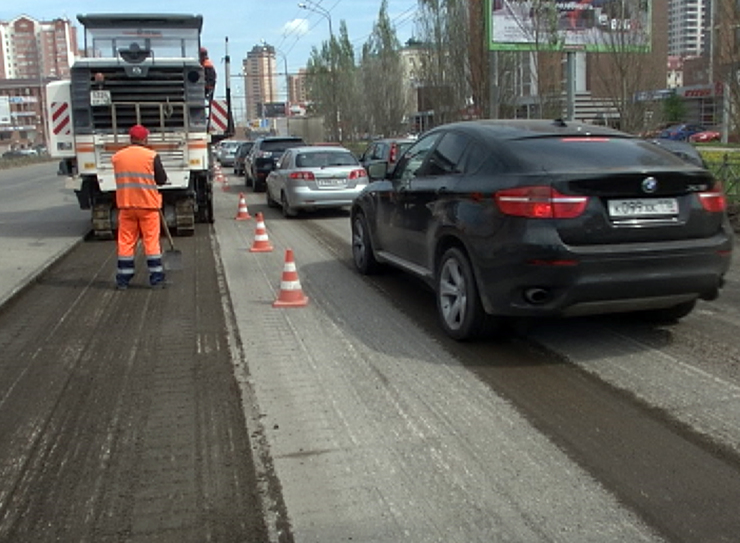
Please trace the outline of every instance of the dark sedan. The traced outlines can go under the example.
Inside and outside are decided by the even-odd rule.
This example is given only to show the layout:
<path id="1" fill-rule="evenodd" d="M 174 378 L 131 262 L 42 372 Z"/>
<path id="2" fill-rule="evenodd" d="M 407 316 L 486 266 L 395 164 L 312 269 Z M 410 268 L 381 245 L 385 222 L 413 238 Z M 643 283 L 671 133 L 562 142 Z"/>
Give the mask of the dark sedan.
<path id="1" fill-rule="evenodd" d="M 406 151 L 390 175 L 382 164 L 369 167 L 372 181 L 354 202 L 351 215 L 354 264 L 361 273 L 374 273 L 387 264 L 420 276 L 434 288 L 442 327 L 452 338 L 467 339 L 496 329 L 513 317 L 555 317 L 632 311 L 647 319 L 670 323 L 692 311 L 697 300 L 717 297 L 730 263 L 733 241 L 723 190 L 711 173 L 650 142 L 608 128 L 556 120 L 501 120 L 454 123 L 430 130 Z"/>

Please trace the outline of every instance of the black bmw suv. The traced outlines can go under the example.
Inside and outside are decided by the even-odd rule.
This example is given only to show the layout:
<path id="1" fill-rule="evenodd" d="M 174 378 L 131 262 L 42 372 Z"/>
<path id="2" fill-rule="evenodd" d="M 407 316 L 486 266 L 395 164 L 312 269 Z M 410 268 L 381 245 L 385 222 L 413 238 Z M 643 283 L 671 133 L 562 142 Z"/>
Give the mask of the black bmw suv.
<path id="1" fill-rule="evenodd" d="M 383 163 L 368 167 L 372 181 L 354 201 L 351 213 L 353 259 L 359 273 L 370 274 L 389 264 L 421 277 L 434 289 L 442 327 L 454 339 L 467 339 L 491 330 L 513 317 L 556 317 L 617 312 L 663 322 L 675 321 L 690 313 L 699 299 L 711 300 L 717 297 L 730 264 L 734 234 L 727 218 L 725 197 L 721 184 L 703 167 L 684 160 L 658 145 L 609 128 L 557 120 L 493 120 L 453 123 L 432 129 L 404 152 L 391 174 Z"/>
<path id="2" fill-rule="evenodd" d="M 306 145 L 306 143 L 301 137 L 287 136 L 271 136 L 257 139 L 251 149 L 245 160 L 245 184 L 252 187 L 254 192 L 261 192 L 265 190 L 266 186 L 266 179 L 270 172 L 274 169 L 277 162 L 286 149 Z"/>

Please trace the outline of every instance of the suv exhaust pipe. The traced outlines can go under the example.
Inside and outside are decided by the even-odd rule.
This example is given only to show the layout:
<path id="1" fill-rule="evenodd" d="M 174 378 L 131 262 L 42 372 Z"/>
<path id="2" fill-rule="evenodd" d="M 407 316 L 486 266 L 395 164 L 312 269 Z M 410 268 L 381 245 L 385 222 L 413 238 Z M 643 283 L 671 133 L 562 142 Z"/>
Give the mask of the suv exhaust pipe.
<path id="1" fill-rule="evenodd" d="M 549 290 L 544 288 L 538 287 L 533 287 L 525 290 L 523 294 L 525 301 L 533 305 L 541 305 L 547 302 L 551 299 L 551 294 Z"/>

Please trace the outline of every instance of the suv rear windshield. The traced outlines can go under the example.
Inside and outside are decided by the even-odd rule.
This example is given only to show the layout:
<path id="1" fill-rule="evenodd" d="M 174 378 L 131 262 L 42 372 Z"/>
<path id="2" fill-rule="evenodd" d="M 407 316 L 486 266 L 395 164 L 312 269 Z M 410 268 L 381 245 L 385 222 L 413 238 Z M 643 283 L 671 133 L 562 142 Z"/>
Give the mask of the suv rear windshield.
<path id="1" fill-rule="evenodd" d="M 672 153 L 658 147 L 652 143 L 637 139 L 600 137 L 548 137 L 523 139 L 510 142 L 510 149 L 521 161 L 526 170 L 555 171 L 566 169 L 571 172 L 598 169 L 618 169 L 628 165 L 641 165 L 647 167 L 685 167 L 686 163 Z"/>
<path id="2" fill-rule="evenodd" d="M 300 139 L 288 139 L 286 140 L 271 140 L 262 142 L 261 149 L 265 151 L 278 152 L 282 152 L 289 148 L 305 145 L 304 141 Z"/>

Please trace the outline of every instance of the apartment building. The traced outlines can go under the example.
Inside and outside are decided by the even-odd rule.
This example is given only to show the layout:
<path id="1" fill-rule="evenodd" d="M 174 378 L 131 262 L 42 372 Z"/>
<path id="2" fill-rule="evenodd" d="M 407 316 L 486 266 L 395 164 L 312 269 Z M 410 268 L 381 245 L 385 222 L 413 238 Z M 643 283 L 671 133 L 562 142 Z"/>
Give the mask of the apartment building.
<path id="1" fill-rule="evenodd" d="M 266 117 L 268 105 L 278 102 L 278 77 L 279 73 L 276 66 L 276 52 L 273 46 L 263 43 L 254 46 L 243 61 L 243 74 L 246 106 L 246 115 L 248 120 L 260 119 Z"/>
<path id="2" fill-rule="evenodd" d="M 291 106 L 291 111 L 296 112 L 294 108 L 298 108 L 298 110 L 305 109 L 307 98 L 307 91 L 306 84 L 307 70 L 304 68 L 300 68 L 297 74 L 288 75 L 288 100 Z"/>
<path id="3" fill-rule="evenodd" d="M 21 79 L 64 78 L 69 77 L 71 65 L 78 54 L 77 31 L 69 20 L 60 18 L 50 21 L 39 21 L 28 16 L 22 15 L 10 21 L 0 21 L 0 79 Z"/>
<path id="4" fill-rule="evenodd" d="M 39 21 L 24 14 L 9 21 L 0 21 L 0 152 L 10 148 L 20 148 L 44 145 L 46 139 L 44 89 L 50 79 L 69 78 L 71 67 L 78 53 L 76 28 L 66 19 L 60 18 L 49 21 Z"/>
<path id="5" fill-rule="evenodd" d="M 668 0 L 668 31 L 667 35 L 668 45 L 668 55 L 679 57 L 694 57 L 701 56 L 705 49 L 705 29 L 707 23 L 709 0 Z"/>

